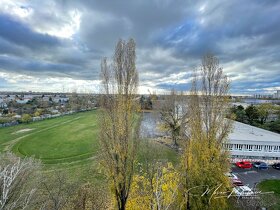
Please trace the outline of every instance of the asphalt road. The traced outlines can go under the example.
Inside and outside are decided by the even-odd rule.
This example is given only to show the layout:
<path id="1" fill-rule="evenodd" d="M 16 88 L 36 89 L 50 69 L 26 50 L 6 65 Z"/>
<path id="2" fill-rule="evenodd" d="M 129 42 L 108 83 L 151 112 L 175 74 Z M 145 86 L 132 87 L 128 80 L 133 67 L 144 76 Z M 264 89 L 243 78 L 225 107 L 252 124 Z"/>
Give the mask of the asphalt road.
<path id="1" fill-rule="evenodd" d="M 280 179 L 280 170 L 273 169 L 272 167 L 268 167 L 270 168 L 266 170 L 260 170 L 255 168 L 249 169 L 243 169 L 239 168 L 234 165 L 232 167 L 232 172 L 237 175 L 238 178 L 242 181 L 244 185 L 248 185 L 250 188 L 254 188 L 255 184 L 264 180 L 269 179 Z"/>

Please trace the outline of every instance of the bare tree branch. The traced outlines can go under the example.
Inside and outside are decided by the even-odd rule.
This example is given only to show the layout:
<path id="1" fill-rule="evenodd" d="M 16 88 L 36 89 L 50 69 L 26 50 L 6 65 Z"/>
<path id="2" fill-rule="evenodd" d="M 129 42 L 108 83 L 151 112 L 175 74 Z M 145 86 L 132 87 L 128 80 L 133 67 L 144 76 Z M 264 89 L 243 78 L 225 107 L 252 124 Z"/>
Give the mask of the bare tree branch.
<path id="1" fill-rule="evenodd" d="M 37 189 L 35 181 L 36 179 L 36 174 L 39 170 L 40 164 L 31 158 L 21 159 L 17 157 L 10 153 L 5 154 L 1 154 L 0 157 L 0 210 L 19 209 L 25 209 L 30 208 L 31 204 L 31 199 L 35 200 L 34 196 Z M 35 176 L 33 180 L 29 177 Z"/>

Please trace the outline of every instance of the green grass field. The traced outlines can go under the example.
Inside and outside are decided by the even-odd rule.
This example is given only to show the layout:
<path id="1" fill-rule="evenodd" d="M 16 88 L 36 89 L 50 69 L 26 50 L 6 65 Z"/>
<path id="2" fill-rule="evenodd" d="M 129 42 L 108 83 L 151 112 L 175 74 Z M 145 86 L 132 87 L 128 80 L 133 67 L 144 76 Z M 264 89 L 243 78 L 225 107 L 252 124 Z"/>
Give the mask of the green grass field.
<path id="1" fill-rule="evenodd" d="M 280 180 L 275 180 L 271 179 L 273 180 L 268 180 L 262 181 L 262 182 L 258 184 L 258 189 L 265 193 L 266 192 L 273 192 L 273 194 L 268 194 L 263 196 L 263 198 L 270 207 L 267 209 L 278 209 L 276 210 L 280 209 Z"/>
<path id="2" fill-rule="evenodd" d="M 97 111 L 93 111 L 89 112 L 85 112 L 48 120 L 6 128 L 0 128 L 0 145 L 1 151 L 11 151 L 20 156 L 32 156 L 36 158 L 41 159 L 43 163 L 52 164 L 56 163 L 71 162 L 88 158 L 94 156 L 98 150 L 98 146 Z"/>
<path id="3" fill-rule="evenodd" d="M 28 156 L 28 157 L 32 156 L 41 160 L 46 165 L 55 165 L 60 164 L 62 168 L 67 168 L 76 164 L 81 165 L 81 162 L 93 162 L 87 160 L 96 158 L 98 150 L 98 110 L 80 113 L 42 121 L 5 128 L 0 128 L 0 151 L 11 151 L 21 157 Z M 176 162 L 176 153 L 172 150 L 164 146 L 157 143 L 153 143 L 160 152 L 161 153 L 161 157 L 173 162 Z"/>

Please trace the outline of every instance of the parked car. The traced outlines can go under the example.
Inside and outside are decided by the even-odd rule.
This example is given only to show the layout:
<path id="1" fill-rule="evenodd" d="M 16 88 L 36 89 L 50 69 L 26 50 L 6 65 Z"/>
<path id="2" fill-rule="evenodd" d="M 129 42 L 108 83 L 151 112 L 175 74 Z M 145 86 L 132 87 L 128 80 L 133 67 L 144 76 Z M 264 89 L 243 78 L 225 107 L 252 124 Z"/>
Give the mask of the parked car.
<path id="1" fill-rule="evenodd" d="M 280 170 L 280 163 L 275 163 L 271 166 L 275 169 Z"/>
<path id="2" fill-rule="evenodd" d="M 236 166 L 240 168 L 247 169 L 251 169 L 253 166 L 251 162 L 247 161 L 242 161 L 240 162 L 236 162 Z"/>
<path id="3" fill-rule="evenodd" d="M 233 186 L 244 186 L 244 185 L 241 180 L 237 179 L 232 179 L 231 182 Z"/>
<path id="4" fill-rule="evenodd" d="M 239 180 L 237 176 L 231 172 L 227 173 L 225 175 L 230 178 L 231 182 L 233 186 L 243 186 L 243 182 L 242 184 L 241 180 Z"/>
<path id="5" fill-rule="evenodd" d="M 233 188 L 233 192 L 239 197 L 243 197 L 250 196 L 254 195 L 254 193 L 251 188 L 250 188 L 247 186 L 238 186 Z"/>
<path id="6" fill-rule="evenodd" d="M 268 164 L 264 163 L 261 163 L 259 167 L 259 169 L 262 169 L 267 170 L 269 168 Z"/>
<path id="7" fill-rule="evenodd" d="M 255 168 L 260 169 L 268 169 L 268 165 L 264 162 L 254 162 L 253 165 Z"/>
<path id="8" fill-rule="evenodd" d="M 234 174 L 231 172 L 229 172 L 225 174 L 226 176 L 232 179 L 238 179 L 238 177 Z"/>

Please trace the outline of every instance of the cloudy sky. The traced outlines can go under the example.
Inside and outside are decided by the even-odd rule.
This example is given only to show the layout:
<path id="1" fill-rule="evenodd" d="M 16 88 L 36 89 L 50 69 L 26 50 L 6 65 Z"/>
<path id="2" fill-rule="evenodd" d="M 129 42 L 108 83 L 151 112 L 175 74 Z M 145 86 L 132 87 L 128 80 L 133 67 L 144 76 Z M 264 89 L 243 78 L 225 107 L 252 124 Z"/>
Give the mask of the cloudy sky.
<path id="1" fill-rule="evenodd" d="M 231 80 L 231 92 L 237 94 L 269 93 L 280 88 L 280 1 L 273 0 L 261 1 L 249 1 L 239 0 L 225 1 L 155 0 L 50 0 L 46 1 L 38 0 L 1 0 L 0 9 L 0 90 L 33 91 L 61 91 L 98 92 L 98 86 L 100 59 L 104 56 L 111 58 L 117 40 L 121 38 L 126 39 L 130 37 L 135 38 L 137 45 L 137 67 L 140 77 L 140 91 L 144 93 L 155 90 L 159 92 L 173 88 L 186 91 L 189 87 L 191 73 L 193 69 L 199 66 L 201 58 L 206 52 L 212 52 L 220 59 L 220 63 Z"/>

